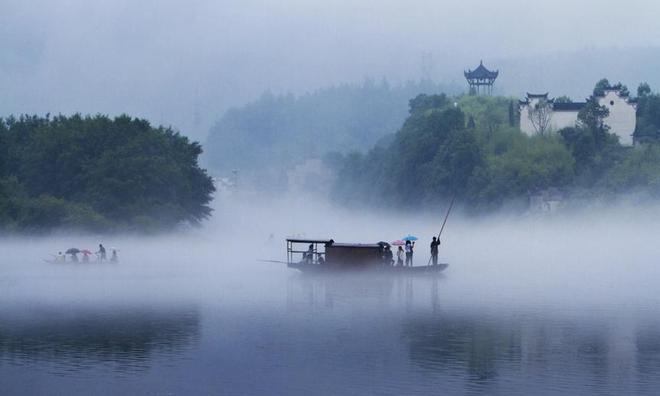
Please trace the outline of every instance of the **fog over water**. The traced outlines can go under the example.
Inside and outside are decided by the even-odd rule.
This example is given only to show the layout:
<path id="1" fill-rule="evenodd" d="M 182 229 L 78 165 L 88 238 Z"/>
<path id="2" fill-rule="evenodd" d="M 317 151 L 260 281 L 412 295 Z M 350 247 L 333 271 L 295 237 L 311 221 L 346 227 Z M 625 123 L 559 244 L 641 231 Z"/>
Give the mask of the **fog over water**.
<path id="1" fill-rule="evenodd" d="M 353 242 L 391 241 L 409 233 L 419 236 L 415 264 L 427 263 L 429 237 L 438 231 L 445 208 L 433 213 L 347 211 L 308 197 L 298 196 L 264 203 L 262 198 L 223 199 L 212 221 L 198 229 L 162 236 L 66 236 L 39 238 L 11 238 L 0 241 L 3 269 L 0 275 L 0 385 L 11 392 L 86 394 L 146 393 L 301 394 L 420 394 L 444 389 L 447 393 L 524 394 L 531 391 L 542 394 L 578 393 L 587 394 L 653 393 L 660 383 L 660 333 L 658 283 L 657 207 L 622 207 L 609 210 L 549 216 L 470 218 L 457 213 L 449 219 L 439 256 L 451 265 L 441 277 L 304 276 L 280 264 L 256 261 L 260 259 L 285 260 L 285 236 L 294 234 Z M 92 248 L 99 242 L 121 248 L 119 264 L 51 264 L 41 261 L 50 253 L 73 246 Z"/>

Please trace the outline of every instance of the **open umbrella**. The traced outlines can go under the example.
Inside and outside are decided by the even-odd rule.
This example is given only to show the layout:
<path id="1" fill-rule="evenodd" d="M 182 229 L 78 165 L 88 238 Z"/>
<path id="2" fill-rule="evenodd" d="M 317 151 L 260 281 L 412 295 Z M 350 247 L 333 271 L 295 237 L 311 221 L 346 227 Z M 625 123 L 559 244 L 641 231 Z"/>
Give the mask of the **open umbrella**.
<path id="1" fill-rule="evenodd" d="M 396 246 L 401 246 L 405 245 L 405 241 L 401 240 L 398 240 L 391 242 L 391 245 Z"/>
<path id="2" fill-rule="evenodd" d="M 70 249 L 66 250 L 65 254 L 76 254 L 80 253 L 80 250 L 77 248 L 68 248 Z"/>
<path id="3" fill-rule="evenodd" d="M 87 254 L 91 254 L 93 253 L 89 250 L 87 249 L 84 249 L 80 250 L 80 253 Z"/>
<path id="4" fill-rule="evenodd" d="M 415 241 L 419 239 L 415 236 L 409 234 L 401 239 L 404 241 Z"/>

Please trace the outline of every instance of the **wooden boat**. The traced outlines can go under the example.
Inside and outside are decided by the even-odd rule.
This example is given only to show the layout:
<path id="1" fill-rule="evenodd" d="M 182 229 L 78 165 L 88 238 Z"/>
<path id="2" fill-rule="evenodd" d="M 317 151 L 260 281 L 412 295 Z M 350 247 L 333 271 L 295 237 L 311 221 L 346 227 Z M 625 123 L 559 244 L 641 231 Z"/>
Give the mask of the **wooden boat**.
<path id="1" fill-rule="evenodd" d="M 369 271 L 400 274 L 438 274 L 447 268 L 450 264 L 444 263 L 427 266 L 393 266 L 391 260 L 385 253 L 391 247 L 386 241 L 373 244 L 336 243 L 331 239 L 327 240 L 315 239 L 300 239 L 288 238 L 287 243 L 287 267 L 310 273 L 320 273 L 350 271 Z M 308 248 L 301 247 L 297 247 L 302 245 Z"/>

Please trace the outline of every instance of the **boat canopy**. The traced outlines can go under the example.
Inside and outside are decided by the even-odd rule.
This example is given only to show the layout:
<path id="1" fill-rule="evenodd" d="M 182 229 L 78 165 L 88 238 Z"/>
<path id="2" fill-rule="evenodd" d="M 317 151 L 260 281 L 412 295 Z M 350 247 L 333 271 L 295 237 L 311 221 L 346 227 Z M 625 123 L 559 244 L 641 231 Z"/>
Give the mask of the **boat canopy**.
<path id="1" fill-rule="evenodd" d="M 324 244 L 329 243 L 333 240 L 329 239 L 305 239 L 291 238 L 287 238 L 286 241 L 292 243 L 303 243 Z"/>

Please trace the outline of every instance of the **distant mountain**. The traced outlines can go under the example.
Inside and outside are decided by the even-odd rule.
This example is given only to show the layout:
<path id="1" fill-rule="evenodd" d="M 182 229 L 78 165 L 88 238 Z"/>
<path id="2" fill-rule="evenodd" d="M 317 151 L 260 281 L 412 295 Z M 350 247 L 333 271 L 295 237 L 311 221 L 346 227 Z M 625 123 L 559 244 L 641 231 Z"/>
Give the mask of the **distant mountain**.
<path id="1" fill-rule="evenodd" d="M 308 159 L 321 157 L 328 152 L 366 151 L 383 138 L 396 132 L 401 126 L 408 114 L 408 101 L 420 93 L 459 92 L 462 88 L 458 86 L 436 84 L 429 81 L 413 82 L 399 86 L 391 86 L 385 81 L 378 83 L 367 79 L 362 85 L 345 85 L 321 89 L 301 96 L 264 94 L 257 100 L 240 107 L 231 109 L 224 114 L 211 129 L 205 146 L 206 162 L 215 170 L 239 169 L 244 170 L 258 170 L 274 166 L 283 169 L 303 162 Z"/>

